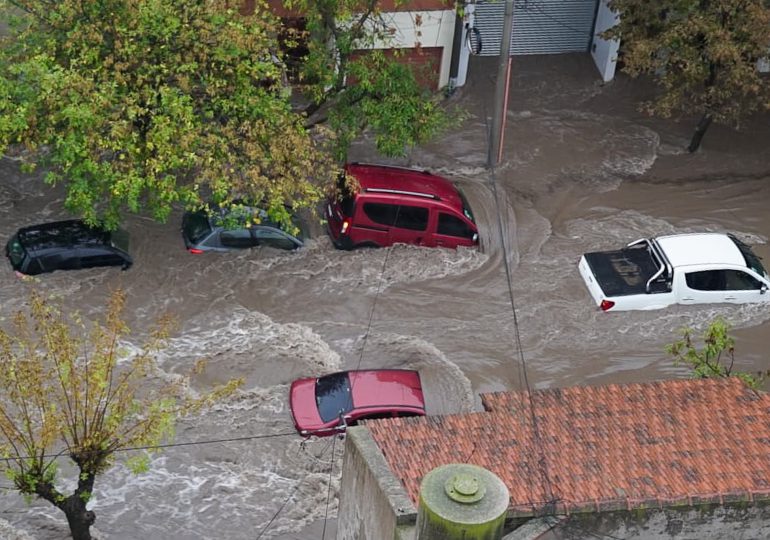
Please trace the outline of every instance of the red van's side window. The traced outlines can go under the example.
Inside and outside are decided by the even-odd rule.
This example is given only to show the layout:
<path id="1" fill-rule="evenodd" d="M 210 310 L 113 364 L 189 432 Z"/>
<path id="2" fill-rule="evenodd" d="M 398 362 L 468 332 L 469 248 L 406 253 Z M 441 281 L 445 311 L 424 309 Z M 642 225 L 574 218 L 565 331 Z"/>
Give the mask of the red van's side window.
<path id="1" fill-rule="evenodd" d="M 381 203 L 364 203 L 364 211 L 368 218 L 375 223 L 406 229 L 420 231 L 426 230 L 429 218 L 429 210 L 424 207 L 385 204 Z"/>
<path id="2" fill-rule="evenodd" d="M 404 206 L 400 206 L 396 221 L 396 227 L 413 230 L 420 231 L 426 230 L 428 223 L 429 212 L 427 208 L 411 206 Z"/>
<path id="3" fill-rule="evenodd" d="M 397 205 L 377 203 L 365 203 L 363 208 L 366 215 L 372 222 L 393 227 L 398 209 Z"/>

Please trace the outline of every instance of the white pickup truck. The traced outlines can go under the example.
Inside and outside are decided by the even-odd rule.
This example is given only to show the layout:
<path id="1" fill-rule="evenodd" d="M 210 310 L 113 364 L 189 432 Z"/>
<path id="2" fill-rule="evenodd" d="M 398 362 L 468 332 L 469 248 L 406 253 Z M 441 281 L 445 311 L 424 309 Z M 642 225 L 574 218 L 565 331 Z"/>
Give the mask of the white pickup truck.
<path id="1" fill-rule="evenodd" d="M 716 233 L 691 233 L 636 240 L 621 250 L 585 253 L 579 263 L 579 270 L 596 304 L 604 311 L 645 310 L 659 309 L 675 304 L 742 303 L 770 301 L 770 279 L 759 258 L 750 247 L 731 235 Z"/>

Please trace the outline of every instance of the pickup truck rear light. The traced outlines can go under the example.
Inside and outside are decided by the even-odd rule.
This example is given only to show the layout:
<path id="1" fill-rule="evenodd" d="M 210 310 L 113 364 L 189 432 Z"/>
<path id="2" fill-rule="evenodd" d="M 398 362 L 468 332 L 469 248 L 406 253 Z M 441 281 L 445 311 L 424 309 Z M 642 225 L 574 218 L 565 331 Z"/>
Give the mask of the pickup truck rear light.
<path id="1" fill-rule="evenodd" d="M 615 303 L 615 302 L 604 299 L 601 303 L 599 307 L 600 307 L 602 311 L 607 311 L 614 307 Z"/>
<path id="2" fill-rule="evenodd" d="M 189 248 L 188 251 L 192 254 L 202 254 L 203 252 L 204 251 L 196 248 Z"/>

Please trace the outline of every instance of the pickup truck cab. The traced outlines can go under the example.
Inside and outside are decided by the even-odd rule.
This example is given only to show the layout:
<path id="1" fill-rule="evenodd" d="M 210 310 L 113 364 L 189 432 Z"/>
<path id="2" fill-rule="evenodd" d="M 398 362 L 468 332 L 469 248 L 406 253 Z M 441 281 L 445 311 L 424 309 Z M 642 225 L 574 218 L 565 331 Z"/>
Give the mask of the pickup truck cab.
<path id="1" fill-rule="evenodd" d="M 649 310 L 662 308 L 675 304 L 742 303 L 770 301 L 770 279 L 759 258 L 750 247 L 730 234 L 712 233 L 692 233 L 636 240 L 620 250 L 585 253 L 579 263 L 579 270 L 594 301 L 602 311 Z"/>

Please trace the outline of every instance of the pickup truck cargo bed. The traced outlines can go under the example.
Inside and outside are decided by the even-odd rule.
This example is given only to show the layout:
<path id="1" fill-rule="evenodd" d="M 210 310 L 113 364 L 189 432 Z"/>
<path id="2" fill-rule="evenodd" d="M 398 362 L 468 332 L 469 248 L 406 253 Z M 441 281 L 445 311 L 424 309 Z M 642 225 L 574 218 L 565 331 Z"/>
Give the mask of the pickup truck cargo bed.
<path id="1" fill-rule="evenodd" d="M 661 268 L 645 246 L 636 246 L 614 251 L 592 252 L 584 255 L 587 262 L 604 294 L 608 297 L 622 296 L 646 293 L 646 283 Z"/>

